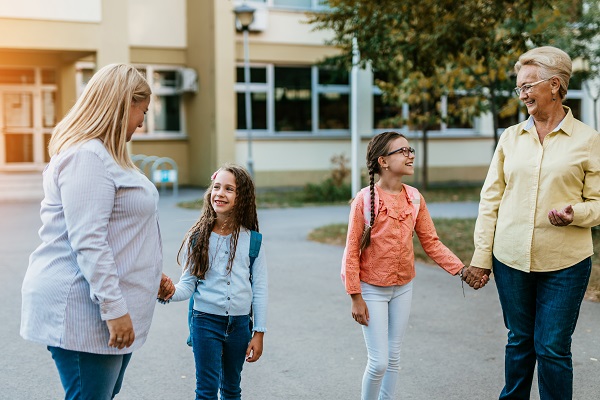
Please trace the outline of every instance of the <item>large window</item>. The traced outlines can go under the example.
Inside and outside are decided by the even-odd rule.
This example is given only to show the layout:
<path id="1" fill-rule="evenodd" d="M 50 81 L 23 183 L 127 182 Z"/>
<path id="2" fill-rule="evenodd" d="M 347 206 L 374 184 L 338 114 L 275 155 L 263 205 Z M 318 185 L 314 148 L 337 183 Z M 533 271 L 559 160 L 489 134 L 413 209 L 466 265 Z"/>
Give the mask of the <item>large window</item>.
<path id="1" fill-rule="evenodd" d="M 138 128 L 133 139 L 148 138 L 167 138 L 184 135 L 184 113 L 182 103 L 182 96 L 180 88 L 181 74 L 181 68 L 168 66 L 144 65 L 138 65 L 137 69 L 145 76 L 152 90 L 152 97 L 149 109 L 142 128 Z M 77 75 L 78 90 L 80 95 L 94 73 L 94 66 L 91 62 L 78 64 Z"/>
<path id="2" fill-rule="evenodd" d="M 246 121 L 245 92 L 249 91 L 251 95 L 251 111 L 252 131 L 268 135 L 275 134 L 331 134 L 347 134 L 349 127 L 349 97 L 348 74 L 313 66 L 283 66 L 267 65 L 263 66 L 253 65 L 250 69 L 250 81 L 247 85 L 244 78 L 244 68 L 240 65 L 237 69 L 236 93 L 237 97 L 237 129 L 241 133 L 247 130 Z"/>

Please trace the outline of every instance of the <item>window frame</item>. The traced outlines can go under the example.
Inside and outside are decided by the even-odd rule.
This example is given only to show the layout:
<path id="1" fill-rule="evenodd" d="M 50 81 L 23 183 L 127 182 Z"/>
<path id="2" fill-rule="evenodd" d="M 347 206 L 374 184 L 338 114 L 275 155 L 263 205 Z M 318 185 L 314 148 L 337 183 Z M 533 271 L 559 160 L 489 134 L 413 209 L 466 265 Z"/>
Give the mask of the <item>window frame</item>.
<path id="1" fill-rule="evenodd" d="M 178 83 L 181 78 L 181 73 L 184 68 L 183 66 L 178 66 L 159 64 L 147 64 L 135 63 L 134 66 L 139 70 L 143 70 L 147 81 L 152 91 L 151 103 L 145 118 L 143 131 L 139 132 L 132 137 L 132 141 L 183 139 L 187 138 L 186 113 L 183 95 Z M 155 102 L 155 97 L 162 96 L 179 96 L 179 130 L 175 131 L 155 130 L 155 112 L 153 106 Z M 81 95 L 85 86 L 84 77 L 84 70 L 92 70 L 95 74 L 96 70 L 96 66 L 94 62 L 78 62 L 76 65 L 76 77 L 77 97 Z M 175 71 L 177 75 L 175 87 L 154 87 L 154 71 Z"/>
<path id="2" fill-rule="evenodd" d="M 250 82 L 248 85 L 251 93 L 266 93 L 267 97 L 267 129 L 258 129 L 252 128 L 252 135 L 268 137 L 297 138 L 326 137 L 346 137 L 350 135 L 350 129 L 319 129 L 319 95 L 330 93 L 348 94 L 348 102 L 350 102 L 350 84 L 344 85 L 335 84 L 331 85 L 325 84 L 319 84 L 319 66 L 314 65 L 281 64 L 265 63 L 249 63 L 250 68 L 266 67 L 266 83 L 256 83 Z M 275 94 L 275 67 L 310 68 L 311 84 L 311 131 L 275 131 L 275 111 L 276 107 Z M 236 72 L 235 94 L 244 94 L 246 90 L 246 83 L 242 82 L 237 82 L 237 74 Z M 238 129 L 237 126 L 235 130 L 237 138 L 247 138 L 248 134 L 246 129 Z M 244 63 L 237 63 L 235 68 L 244 68 Z M 349 110 L 348 115 L 348 126 L 350 119 Z M 348 104 L 348 111 L 350 108 L 350 104 Z"/>

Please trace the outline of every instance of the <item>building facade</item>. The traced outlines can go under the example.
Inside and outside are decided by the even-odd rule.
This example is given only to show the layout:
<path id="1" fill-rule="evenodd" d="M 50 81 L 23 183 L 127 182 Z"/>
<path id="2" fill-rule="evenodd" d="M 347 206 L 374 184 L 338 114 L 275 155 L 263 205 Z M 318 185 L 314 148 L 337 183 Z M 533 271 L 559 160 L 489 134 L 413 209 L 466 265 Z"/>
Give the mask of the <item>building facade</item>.
<path id="1" fill-rule="evenodd" d="M 200 186 L 208 184 L 211 173 L 223 162 L 231 161 L 246 165 L 251 144 L 256 182 L 258 187 L 297 186 L 322 180 L 330 173 L 332 157 L 343 154 L 350 158 L 350 85 L 348 74 L 336 73 L 318 65 L 325 57 L 336 54 L 336 49 L 326 45 L 327 32 L 315 32 L 306 22 L 306 12 L 321 10 L 320 0 L 258 0 L 246 2 L 257 10 L 249 35 L 250 83 L 244 80 L 244 42 L 242 33 L 237 29 L 233 10 L 241 1 L 217 0 L 23 0 L 12 2 L 2 0 L 0 4 L 0 173 L 31 172 L 42 170 L 48 160 L 46 147 L 53 127 L 72 105 L 95 70 L 114 61 L 132 63 L 145 73 L 153 90 L 153 97 L 144 127 L 133 137 L 131 153 L 173 158 L 179 166 L 179 183 Z M 442 124 L 429 134 L 429 176 L 431 182 L 454 181 L 483 181 L 493 150 L 493 130 L 490 116 L 482 116 L 473 121 Z M 390 125 L 389 118 L 409 111 L 385 105 L 370 71 L 362 70 L 358 73 L 358 130 L 361 140 L 359 163 L 363 166 L 367 141 L 376 133 L 392 129 L 404 132 L 419 153 L 422 148 L 418 133 L 405 126 Z M 579 87 L 571 87 L 567 101 L 580 119 L 593 126 L 593 103 Z M 252 130 L 246 128 L 245 93 L 250 91 Z M 518 121 L 516 117 L 501 121 L 504 128 Z M 454 100 L 442 98 L 442 110 Z"/>

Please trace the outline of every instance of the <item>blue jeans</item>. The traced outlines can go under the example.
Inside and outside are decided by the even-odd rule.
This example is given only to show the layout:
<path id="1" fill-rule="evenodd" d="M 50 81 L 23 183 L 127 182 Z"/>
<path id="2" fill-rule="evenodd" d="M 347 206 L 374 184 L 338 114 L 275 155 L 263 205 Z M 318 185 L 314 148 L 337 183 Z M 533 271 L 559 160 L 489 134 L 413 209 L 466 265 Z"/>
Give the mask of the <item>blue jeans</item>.
<path id="1" fill-rule="evenodd" d="M 235 316 L 221 316 L 204 313 L 193 310 L 191 328 L 192 345 L 196 367 L 196 400 L 216 400 L 218 391 L 222 400 L 241 400 L 241 374 L 249 342 L 251 338 L 249 315 Z"/>
<path id="2" fill-rule="evenodd" d="M 572 338 L 591 271 L 591 257 L 586 259 L 568 268 L 551 272 L 534 272 L 528 273 L 514 269 L 500 262 L 494 256 L 493 261 L 493 270 L 503 313 L 505 326 L 509 331 L 505 354 L 505 386 L 500 395 L 499 399 L 529 399 L 535 365 L 537 360 L 540 400 L 572 400 L 573 373 L 571 347 Z"/>
<path id="3" fill-rule="evenodd" d="M 57 367 L 62 384 L 65 391 L 65 400 L 106 400 L 114 398 L 120 391 L 125 371 L 132 355 L 131 353 L 123 355 L 105 355 L 67 350 L 57 347 L 47 347 L 51 353 Z"/>

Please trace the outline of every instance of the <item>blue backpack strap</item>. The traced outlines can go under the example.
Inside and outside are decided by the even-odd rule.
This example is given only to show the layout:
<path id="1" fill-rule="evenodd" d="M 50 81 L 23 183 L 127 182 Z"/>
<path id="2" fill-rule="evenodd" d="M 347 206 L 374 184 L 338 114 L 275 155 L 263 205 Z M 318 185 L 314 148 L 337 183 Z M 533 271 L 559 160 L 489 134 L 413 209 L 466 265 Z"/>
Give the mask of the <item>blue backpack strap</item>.
<path id="1" fill-rule="evenodd" d="M 249 268 L 250 270 L 250 282 L 252 282 L 253 275 L 252 270 L 253 272 L 253 265 L 255 261 L 259 254 L 261 246 L 262 240 L 262 234 L 256 231 L 252 230 L 251 231 L 249 254 L 250 262 Z"/>

